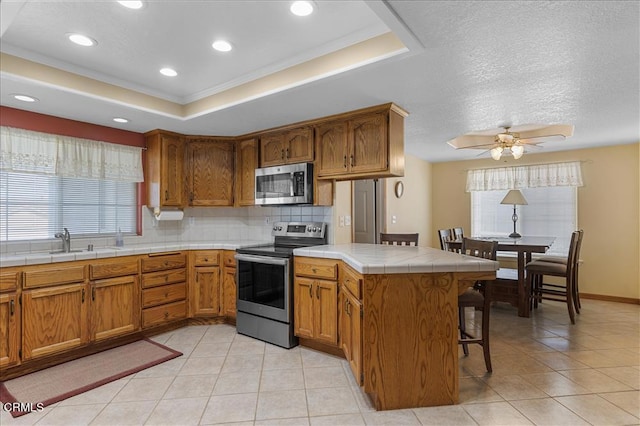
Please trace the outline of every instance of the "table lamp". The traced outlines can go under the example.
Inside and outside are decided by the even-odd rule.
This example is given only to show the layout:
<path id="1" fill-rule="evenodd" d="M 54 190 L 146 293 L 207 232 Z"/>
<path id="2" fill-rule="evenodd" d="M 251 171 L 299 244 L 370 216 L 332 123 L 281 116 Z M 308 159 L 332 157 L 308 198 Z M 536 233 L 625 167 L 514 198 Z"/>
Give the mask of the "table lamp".
<path id="1" fill-rule="evenodd" d="M 516 232 L 516 223 L 518 219 L 516 212 L 516 205 L 526 205 L 528 204 L 522 193 L 518 190 L 510 190 L 503 199 L 500 204 L 513 205 L 513 213 L 512 217 L 513 223 L 513 232 L 508 236 L 511 238 L 519 238 L 522 236 Z"/>

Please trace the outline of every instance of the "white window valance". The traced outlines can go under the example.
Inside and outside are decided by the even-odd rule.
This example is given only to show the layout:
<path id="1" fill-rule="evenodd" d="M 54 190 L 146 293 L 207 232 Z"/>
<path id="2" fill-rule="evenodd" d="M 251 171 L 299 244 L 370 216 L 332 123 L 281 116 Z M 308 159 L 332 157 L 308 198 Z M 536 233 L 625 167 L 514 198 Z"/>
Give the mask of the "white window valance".
<path id="1" fill-rule="evenodd" d="M 135 182 L 143 182 L 142 153 L 142 148 L 65 136 L 44 133 L 2 126 L 0 130 L 0 170 L 5 171 L 23 173 L 32 173 L 70 177 Z"/>
<path id="2" fill-rule="evenodd" d="M 555 163 L 484 169 L 469 170 L 467 178 L 466 191 L 486 191 L 530 188 L 562 186 L 570 186 L 579 187 L 583 185 L 580 162 L 573 162 Z"/>

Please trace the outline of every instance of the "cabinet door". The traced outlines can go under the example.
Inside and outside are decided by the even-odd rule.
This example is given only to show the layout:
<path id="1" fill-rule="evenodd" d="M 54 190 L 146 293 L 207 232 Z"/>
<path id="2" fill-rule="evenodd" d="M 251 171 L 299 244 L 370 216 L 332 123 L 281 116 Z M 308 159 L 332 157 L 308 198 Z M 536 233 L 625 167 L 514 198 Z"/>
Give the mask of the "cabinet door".
<path id="1" fill-rule="evenodd" d="M 183 163 L 184 159 L 183 144 L 181 140 L 177 137 L 168 135 L 161 135 L 160 183 L 160 206 L 174 206 L 181 207 L 184 203 L 183 192 L 184 186 Z"/>
<path id="2" fill-rule="evenodd" d="M 338 336 L 337 321 L 338 317 L 337 312 L 337 305 L 338 301 L 337 294 L 337 283 L 330 281 L 316 280 L 314 294 L 315 299 L 314 316 L 314 336 L 317 340 L 337 346 L 338 341 L 337 336 Z"/>
<path id="3" fill-rule="evenodd" d="M 300 129 L 295 129 L 287 132 L 285 138 L 285 158 L 287 163 L 312 162 L 314 158 L 313 143 L 313 128 L 302 128 Z"/>
<path id="4" fill-rule="evenodd" d="M 92 283 L 91 288 L 92 307 L 91 311 L 92 339 L 97 341 L 137 331 L 140 327 L 140 312 L 138 292 L 138 276 L 125 276 L 96 281 Z"/>
<path id="5" fill-rule="evenodd" d="M 196 206 L 232 206 L 234 201 L 233 191 L 234 187 L 234 143 L 230 141 L 199 141 L 189 143 L 188 148 L 189 182 L 189 205 Z"/>
<path id="6" fill-rule="evenodd" d="M 18 353 L 19 342 L 18 333 L 18 328 L 20 311 L 18 304 L 16 293 L 0 294 L 0 367 L 5 367 L 17 364 L 19 360 Z"/>
<path id="7" fill-rule="evenodd" d="M 232 318 L 236 318 L 236 297 L 237 292 L 236 287 L 236 269 L 232 268 L 224 267 L 223 282 L 223 312 L 224 316 Z"/>
<path id="8" fill-rule="evenodd" d="M 194 284 L 193 289 L 194 289 L 192 302 L 194 315 L 219 315 L 221 310 L 220 295 L 220 267 L 199 267 L 195 268 Z"/>
<path id="9" fill-rule="evenodd" d="M 313 329 L 314 325 L 314 302 L 313 293 L 314 281 L 310 279 L 296 277 L 294 281 L 294 331 L 296 336 L 310 338 L 314 337 Z"/>
<path id="10" fill-rule="evenodd" d="M 260 139 L 260 167 L 266 167 L 284 164 L 286 162 L 285 155 L 285 142 L 283 133 L 275 133 L 277 134 L 266 135 Z"/>
<path id="11" fill-rule="evenodd" d="M 343 174 L 347 172 L 350 157 L 347 137 L 348 133 L 348 126 L 346 121 L 343 122 L 331 123 L 320 126 L 316 129 L 316 143 L 317 165 L 318 169 L 317 173 L 319 177 Z"/>
<path id="12" fill-rule="evenodd" d="M 360 118 L 354 119 L 349 122 L 349 140 L 351 148 L 349 163 L 351 173 L 360 173 L 384 170 L 387 168 L 387 114 L 383 113 L 377 113 L 364 116 Z"/>
<path id="13" fill-rule="evenodd" d="M 83 283 L 26 291 L 22 293 L 23 305 L 22 317 L 23 321 L 23 360 L 30 359 L 75 348 L 86 344 L 89 340 L 89 327 L 87 286 Z"/>
<path id="14" fill-rule="evenodd" d="M 344 303 L 342 307 L 345 311 L 344 321 L 340 330 L 348 336 L 347 344 L 347 348 L 343 348 L 347 360 L 358 384 L 362 386 L 362 340 L 361 327 L 362 303 L 349 292 L 345 290 L 340 293 L 344 295 Z"/>
<path id="15" fill-rule="evenodd" d="M 255 204 L 255 169 L 259 166 L 258 159 L 258 144 L 256 139 L 251 139 L 238 142 L 237 147 L 237 159 L 236 164 L 237 168 L 236 179 L 236 195 L 237 205 L 242 206 L 250 206 Z"/>

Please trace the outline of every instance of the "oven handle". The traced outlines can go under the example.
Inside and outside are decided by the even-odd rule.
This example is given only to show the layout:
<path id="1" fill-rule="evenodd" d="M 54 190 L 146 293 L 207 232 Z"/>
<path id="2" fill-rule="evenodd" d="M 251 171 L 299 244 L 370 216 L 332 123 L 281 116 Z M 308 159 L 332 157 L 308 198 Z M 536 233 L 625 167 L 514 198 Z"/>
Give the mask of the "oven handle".
<path id="1" fill-rule="evenodd" d="M 236 254 L 235 259 L 239 261 L 245 261 L 257 263 L 286 266 L 289 262 L 289 258 L 275 258 L 263 256 L 250 255 L 244 254 Z"/>

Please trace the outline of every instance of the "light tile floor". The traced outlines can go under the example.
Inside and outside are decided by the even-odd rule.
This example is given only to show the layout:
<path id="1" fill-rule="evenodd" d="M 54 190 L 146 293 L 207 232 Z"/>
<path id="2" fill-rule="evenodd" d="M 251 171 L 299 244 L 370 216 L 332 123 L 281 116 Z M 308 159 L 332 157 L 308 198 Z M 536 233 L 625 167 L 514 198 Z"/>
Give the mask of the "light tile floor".
<path id="1" fill-rule="evenodd" d="M 552 425 L 640 425 L 640 306 L 585 300 L 576 325 L 569 324 L 566 308 L 562 303 L 545 302 L 529 319 L 517 317 L 515 309 L 499 303 L 492 308 L 491 326 L 493 374 L 486 374 L 481 348 L 472 346 L 470 357 L 460 356 L 460 405 L 376 412 L 354 381 L 345 360 L 301 347 L 287 350 L 237 334 L 229 325 L 191 326 L 153 337 L 159 342 L 183 352 L 183 356 L 48 407 L 39 413 L 33 413 L 14 419 L 4 411 L 0 416 L 1 425 L 26 424 L 51 425 L 192 425 L 202 424 L 271 425 Z M 473 327 L 474 313 L 469 311 L 469 327 Z"/>

